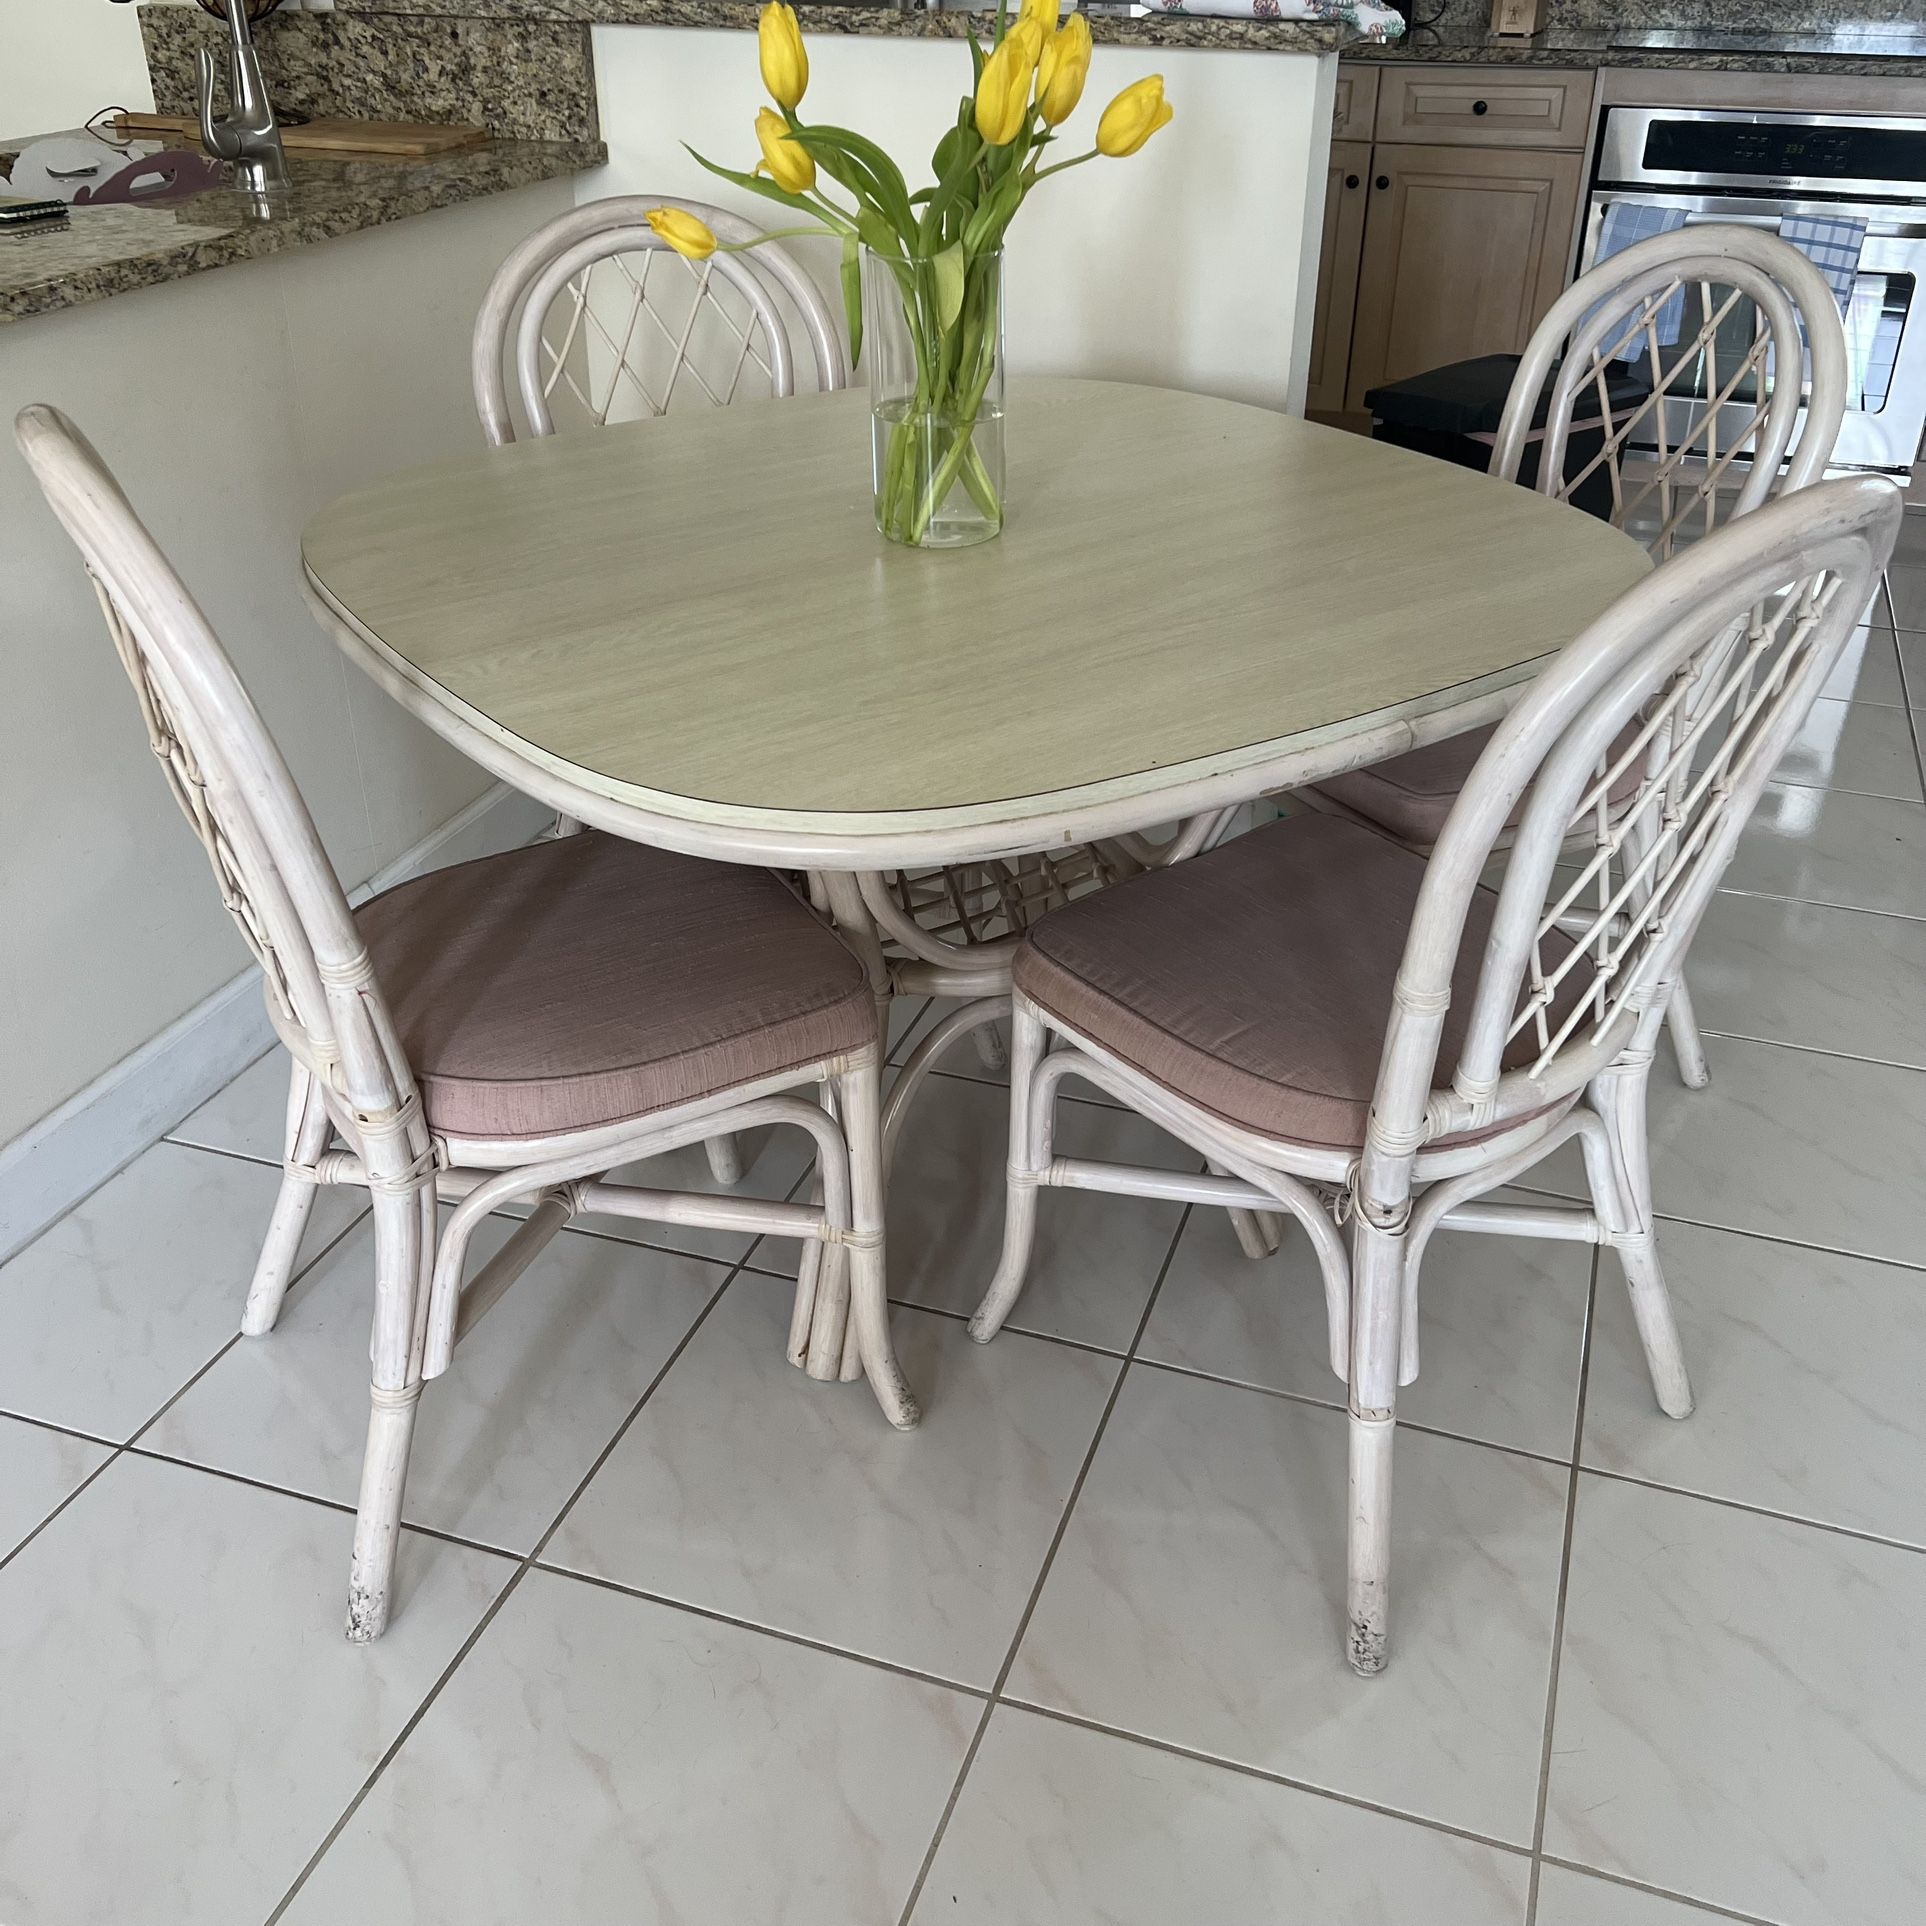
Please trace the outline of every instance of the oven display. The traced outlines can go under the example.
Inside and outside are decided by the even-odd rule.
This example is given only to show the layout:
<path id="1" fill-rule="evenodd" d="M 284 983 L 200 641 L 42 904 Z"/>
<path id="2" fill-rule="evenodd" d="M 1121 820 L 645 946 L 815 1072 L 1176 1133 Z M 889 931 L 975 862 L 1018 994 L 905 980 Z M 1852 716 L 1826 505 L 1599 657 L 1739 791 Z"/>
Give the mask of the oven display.
<path id="1" fill-rule="evenodd" d="M 1926 131 L 1907 128 L 1856 127 L 1846 123 L 1818 126 L 1658 119 L 1649 128 L 1643 157 L 1646 168 L 1701 175 L 1901 182 L 1926 183 Z"/>

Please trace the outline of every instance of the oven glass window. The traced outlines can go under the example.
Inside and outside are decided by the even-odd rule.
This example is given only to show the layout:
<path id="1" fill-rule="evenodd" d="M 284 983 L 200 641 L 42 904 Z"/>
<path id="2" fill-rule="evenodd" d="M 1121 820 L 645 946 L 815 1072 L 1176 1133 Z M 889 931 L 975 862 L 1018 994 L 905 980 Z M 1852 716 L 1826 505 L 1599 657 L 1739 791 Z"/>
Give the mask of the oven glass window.
<path id="1" fill-rule="evenodd" d="M 1649 126 L 1643 158 L 1646 168 L 1693 174 L 1926 182 L 1926 130 L 1856 126 L 1846 122 L 1819 126 L 1660 119 Z"/>

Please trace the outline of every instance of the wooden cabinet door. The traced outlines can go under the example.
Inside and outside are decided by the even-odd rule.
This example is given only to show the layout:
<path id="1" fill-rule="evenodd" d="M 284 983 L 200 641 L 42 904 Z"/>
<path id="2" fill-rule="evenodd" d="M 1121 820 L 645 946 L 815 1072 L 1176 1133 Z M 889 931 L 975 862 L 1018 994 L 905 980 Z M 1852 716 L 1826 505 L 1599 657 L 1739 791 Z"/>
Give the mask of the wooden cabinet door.
<path id="1" fill-rule="evenodd" d="M 1371 147 L 1365 142 L 1336 142 L 1331 145 L 1306 408 L 1331 413 L 1344 409 L 1352 332 L 1371 175 Z"/>
<path id="2" fill-rule="evenodd" d="M 1334 98 L 1332 138 L 1337 141 L 1356 140 L 1369 141 L 1373 136 L 1381 71 L 1375 66 L 1358 63 L 1341 62 L 1338 69 Z"/>
<path id="3" fill-rule="evenodd" d="M 1582 185 L 1582 157 L 1558 152 L 1379 144 L 1374 148 L 1347 384 L 1347 407 L 1361 409 L 1365 392 L 1383 383 L 1476 355 L 1522 351 L 1534 326 L 1562 290 Z"/>

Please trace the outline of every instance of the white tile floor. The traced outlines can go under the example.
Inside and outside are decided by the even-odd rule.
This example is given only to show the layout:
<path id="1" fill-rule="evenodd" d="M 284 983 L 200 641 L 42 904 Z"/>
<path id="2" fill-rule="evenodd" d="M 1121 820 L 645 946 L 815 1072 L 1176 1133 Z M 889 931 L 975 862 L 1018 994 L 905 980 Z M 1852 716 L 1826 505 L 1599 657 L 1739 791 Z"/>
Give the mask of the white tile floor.
<path id="1" fill-rule="evenodd" d="M 1616 1274 L 1573 1247 L 1440 1238 L 1426 1280 L 1424 1373 L 1401 1406 L 1394 1664 L 1370 1683 L 1341 1667 L 1343 1393 L 1318 1360 L 1321 1305 L 1302 1244 L 1252 1266 L 1214 1214 L 1065 1193 L 1047 1198 L 1038 1275 L 1008 1334 L 979 1350 L 961 1328 L 995 1246 L 1001 1096 L 971 1059 L 937 1083 L 906 1140 L 891 1228 L 899 1344 L 929 1412 L 916 1435 L 888 1433 L 862 1388 L 811 1385 L 780 1363 L 786 1249 L 619 1224 L 565 1236 L 490 1318 L 422 1410 L 397 1619 L 372 1649 L 339 1638 L 364 1367 L 368 1234 L 345 1195 L 328 1198 L 279 1331 L 257 1342 L 231 1336 L 272 1188 L 280 1073 L 258 1066 L 0 1272 L 0 1918 L 9 1926 L 558 1922 L 558 1926 L 1017 1925 L 1695 1926 L 1903 1926 L 1926 1917 L 1926 1198 L 1926 791 L 1926 519 L 1913 522 L 1891 600 L 1799 746 L 1710 917 L 1693 971 L 1716 1081 L 1655 1092 L 1663 1241 L 1700 1404 L 1684 1426 L 1655 1413 Z M 1187 1156 L 1138 1122 L 1086 1101 L 1064 1131 L 1089 1155 Z M 774 1141 L 749 1182 L 782 1195 L 803 1165 Z"/>

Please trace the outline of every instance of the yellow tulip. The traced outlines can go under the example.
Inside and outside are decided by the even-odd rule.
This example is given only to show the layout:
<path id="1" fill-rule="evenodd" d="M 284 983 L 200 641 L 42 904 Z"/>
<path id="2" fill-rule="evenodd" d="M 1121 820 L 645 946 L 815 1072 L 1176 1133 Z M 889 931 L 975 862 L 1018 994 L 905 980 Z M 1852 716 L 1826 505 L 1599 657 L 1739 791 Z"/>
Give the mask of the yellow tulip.
<path id="1" fill-rule="evenodd" d="M 780 108 L 793 111 L 803 98 L 809 79 L 809 63 L 794 8 L 774 0 L 762 8 L 758 20 L 758 44 L 761 74 L 767 91 Z"/>
<path id="2" fill-rule="evenodd" d="M 1105 109 L 1096 134 L 1096 147 L 1101 154 L 1117 159 L 1137 153 L 1152 135 L 1171 120 L 1174 112 L 1164 98 L 1162 75 L 1152 75 L 1123 90 Z"/>
<path id="3" fill-rule="evenodd" d="M 645 218 L 656 235 L 675 252 L 692 261 L 701 261 L 713 254 L 718 244 L 716 236 L 702 220 L 680 208 L 659 207 L 647 211 Z"/>
<path id="4" fill-rule="evenodd" d="M 987 59 L 976 92 L 975 125 L 982 138 L 991 146 L 1005 146 L 1015 139 L 1028 118 L 1031 88 L 1042 46 L 1042 29 L 1026 17 L 1012 26 Z"/>
<path id="5" fill-rule="evenodd" d="M 1081 12 L 1073 13 L 1046 43 L 1038 65 L 1037 104 L 1046 124 L 1056 126 L 1068 118 L 1078 105 L 1086 82 L 1092 54 L 1092 37 L 1087 17 Z"/>
<path id="6" fill-rule="evenodd" d="M 1059 17 L 1059 0 L 1022 0 L 1019 19 L 1033 22 L 1046 39 L 1056 31 Z"/>
<path id="7" fill-rule="evenodd" d="M 763 169 L 777 186 L 792 194 L 804 194 L 815 185 L 817 170 L 812 157 L 790 134 L 782 116 L 765 107 L 756 115 L 755 132 L 763 154 Z"/>

